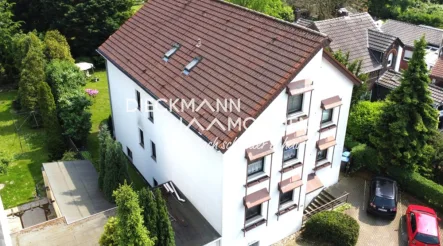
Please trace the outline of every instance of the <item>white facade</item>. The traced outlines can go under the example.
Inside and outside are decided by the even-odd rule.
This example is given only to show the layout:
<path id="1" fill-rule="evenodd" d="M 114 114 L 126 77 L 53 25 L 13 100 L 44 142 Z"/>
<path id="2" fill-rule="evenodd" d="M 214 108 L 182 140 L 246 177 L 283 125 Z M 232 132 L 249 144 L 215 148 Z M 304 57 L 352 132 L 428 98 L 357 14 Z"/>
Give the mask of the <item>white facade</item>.
<path id="1" fill-rule="evenodd" d="M 152 186 L 154 177 L 159 184 L 172 180 L 222 237 L 221 245 L 246 245 L 259 241 L 261 246 L 271 244 L 299 230 L 301 226 L 303 209 L 320 190 L 306 195 L 306 185 L 308 174 L 313 173 L 316 161 L 317 149 L 316 145 L 318 140 L 335 135 L 337 146 L 329 148 L 327 160 L 333 164 L 316 172 L 325 188 L 337 182 L 338 178 L 352 91 L 353 85 L 352 81 L 325 58 L 321 49 L 293 80 L 312 79 L 314 90 L 304 94 L 302 111 L 309 115 L 308 119 L 289 125 L 284 124 L 287 120 L 287 111 L 288 94 L 283 90 L 255 121 L 233 144 L 224 154 L 214 149 L 194 132 L 189 129 L 165 108 L 160 106 L 154 108 L 154 122 L 148 120 L 148 113 L 137 111 L 135 105 L 136 91 L 141 92 L 141 101 L 153 100 L 149 94 L 108 61 L 107 67 L 116 140 L 121 142 L 126 154 L 126 147 L 131 148 L 134 164 Z M 267 224 L 263 224 L 243 234 L 245 211 L 243 203 L 245 192 L 247 161 L 245 157 L 245 149 L 269 140 L 274 147 L 274 153 L 265 157 L 264 169 L 270 179 L 247 189 L 247 195 L 263 188 L 268 189 L 271 200 L 262 204 L 262 217 L 267 219 Z M 302 166 L 281 175 L 283 150 L 282 145 L 282 137 L 289 133 L 308 128 L 308 140 L 300 144 L 297 159 L 290 162 L 303 162 L 303 185 L 295 189 L 293 199 L 296 204 L 300 199 L 299 209 L 295 209 L 277 218 L 276 214 L 279 209 L 279 196 L 278 183 L 296 174 L 302 175 Z M 319 137 L 320 121 L 322 116 L 321 101 L 338 95 L 342 102 L 342 106 L 334 108 L 332 120 L 338 127 L 322 132 Z M 156 144 L 156 161 L 151 156 L 151 140 Z M 139 143 L 139 128 L 144 132 L 144 149 Z M 127 112 L 127 99 L 133 102 L 128 105 L 135 112 Z"/>

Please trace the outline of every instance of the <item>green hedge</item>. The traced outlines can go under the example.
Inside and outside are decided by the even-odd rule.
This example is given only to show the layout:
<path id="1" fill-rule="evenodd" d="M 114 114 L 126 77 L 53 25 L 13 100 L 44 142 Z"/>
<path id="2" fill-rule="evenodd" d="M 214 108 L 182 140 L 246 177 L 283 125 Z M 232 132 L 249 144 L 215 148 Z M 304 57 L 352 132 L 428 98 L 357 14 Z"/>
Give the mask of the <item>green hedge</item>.
<path id="1" fill-rule="evenodd" d="M 373 148 L 364 144 L 359 144 L 352 149 L 351 154 L 351 161 L 350 170 L 351 172 L 355 172 L 363 168 L 365 168 L 375 173 L 380 173 L 380 169 L 379 164 L 378 155 L 377 151 Z"/>
<path id="2" fill-rule="evenodd" d="M 441 211 L 443 211 L 443 186 L 438 184 L 433 181 L 426 178 L 415 172 L 399 167 L 391 167 L 387 169 L 387 173 L 396 180 L 399 184 L 401 189 L 405 191 L 419 199 L 427 203 L 432 207 Z"/>
<path id="3" fill-rule="evenodd" d="M 319 239 L 325 241 L 332 243 L 333 245 L 348 246 L 352 246 L 356 245 L 358 239 L 359 233 L 359 225 L 356 220 L 349 216 L 345 214 L 339 212 L 331 211 L 323 211 L 313 216 L 306 222 L 305 229 L 303 233 L 304 237 L 311 240 L 318 241 Z"/>

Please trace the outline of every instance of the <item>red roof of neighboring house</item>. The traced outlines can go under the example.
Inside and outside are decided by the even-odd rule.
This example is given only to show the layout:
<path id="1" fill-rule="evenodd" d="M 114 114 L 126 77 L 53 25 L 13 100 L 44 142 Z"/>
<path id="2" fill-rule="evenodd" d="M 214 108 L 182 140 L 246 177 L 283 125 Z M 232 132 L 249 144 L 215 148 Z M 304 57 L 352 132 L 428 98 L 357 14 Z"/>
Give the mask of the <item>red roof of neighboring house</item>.
<path id="1" fill-rule="evenodd" d="M 244 121 L 247 117 L 257 118 L 260 114 L 322 47 L 328 45 L 330 41 L 324 34 L 287 22 L 218 0 L 150 0 L 97 50 L 98 52 L 111 62 L 148 92 L 153 98 L 176 99 L 189 101 L 194 97 L 196 106 L 205 99 L 214 107 L 217 99 L 240 99 L 241 112 L 214 112 L 206 106 L 197 112 L 176 110 L 172 112 L 186 124 L 196 119 L 205 129 L 216 119 L 223 125 L 225 129 L 217 123 L 207 130 L 203 130 L 194 123 L 192 129 L 208 142 L 218 139 L 219 144 L 224 141 L 231 142 L 245 130 L 236 129 L 226 130 L 229 118 L 235 122 L 239 117 Z M 203 57 L 200 61 L 187 76 L 183 73 L 184 67 L 196 57 Z M 163 59 L 166 52 L 172 48 L 175 43 L 181 46 L 166 63 Z"/>
<path id="2" fill-rule="evenodd" d="M 441 57 L 439 58 L 434 66 L 431 71 L 431 78 L 442 79 L 443 79 L 443 56 L 439 56 Z"/>

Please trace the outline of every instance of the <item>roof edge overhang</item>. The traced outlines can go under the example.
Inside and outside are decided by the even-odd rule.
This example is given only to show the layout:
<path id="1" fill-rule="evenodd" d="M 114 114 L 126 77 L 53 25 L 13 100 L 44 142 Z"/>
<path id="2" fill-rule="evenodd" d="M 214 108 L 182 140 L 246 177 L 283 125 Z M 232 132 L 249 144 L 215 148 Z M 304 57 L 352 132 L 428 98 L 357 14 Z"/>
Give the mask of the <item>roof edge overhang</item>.
<path id="1" fill-rule="evenodd" d="M 129 78 L 133 81 L 147 93 L 155 99 L 158 100 L 159 98 L 145 86 L 132 76 L 128 73 L 120 66 L 109 57 L 103 52 L 100 51 L 100 47 L 95 51 L 108 61 L 110 62 Z M 164 107 L 179 120 L 187 127 L 197 134 L 203 140 L 208 143 L 211 143 L 211 140 L 210 140 L 202 134 L 194 127 L 187 122 L 186 120 L 181 117 L 175 112 L 171 110 L 169 110 L 169 107 L 164 101 L 160 100 L 160 104 Z M 225 152 L 220 149 L 223 154 Z M 108 82 L 109 84 L 109 79 Z"/>
<path id="2" fill-rule="evenodd" d="M 325 36 L 318 44 L 314 49 L 309 56 L 288 78 L 288 79 L 277 88 L 276 91 L 266 103 L 253 117 L 255 120 L 259 117 L 283 90 L 285 90 L 287 86 L 298 74 L 313 58 L 317 54 L 331 43 L 331 39 L 329 37 Z M 123 73 L 127 76 L 132 80 L 146 92 L 155 99 L 160 99 L 156 95 L 144 86 L 143 84 L 128 73 L 111 58 L 105 54 L 105 52 L 101 51 L 101 46 L 95 51 L 100 55 L 119 69 Z M 213 142 L 201 133 L 193 126 L 189 126 L 189 122 L 185 120 L 176 113 L 172 111 L 170 112 L 186 126 L 187 126 L 208 144 Z M 252 125 L 248 125 L 245 130 L 245 127 L 233 137 L 230 139 L 223 139 L 222 141 L 232 142 L 235 139 L 239 139 L 246 129 Z M 222 154 L 226 153 L 230 149 L 224 148 L 217 148 L 216 150 L 221 152 Z M 161 101 L 160 104 L 167 109 L 169 108 L 165 102 Z M 359 81 L 357 77 L 354 76 L 355 81 Z M 332 58 L 337 63 L 343 67 L 339 62 Z M 349 72 L 346 68 L 343 68 L 347 71 L 353 76 L 353 74 Z"/>
<path id="3" fill-rule="evenodd" d="M 358 86 L 362 84 L 361 80 L 357 77 L 351 72 L 342 64 L 334 58 L 332 54 L 324 49 L 323 48 L 323 53 L 325 58 L 333 65 L 338 69 L 353 83 Z"/>

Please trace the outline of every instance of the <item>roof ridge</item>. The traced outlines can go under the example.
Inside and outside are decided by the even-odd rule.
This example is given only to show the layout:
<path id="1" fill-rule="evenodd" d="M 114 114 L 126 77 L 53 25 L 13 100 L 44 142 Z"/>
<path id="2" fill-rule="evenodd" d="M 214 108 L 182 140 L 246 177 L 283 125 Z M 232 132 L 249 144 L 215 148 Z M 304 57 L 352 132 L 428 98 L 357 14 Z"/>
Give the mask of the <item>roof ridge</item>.
<path id="1" fill-rule="evenodd" d="M 263 17 L 277 21 L 283 24 L 302 29 L 302 30 L 307 31 L 311 33 L 319 35 L 323 37 L 328 38 L 328 35 L 324 33 L 305 27 L 295 23 L 289 22 L 285 20 L 279 19 L 275 17 L 247 8 L 239 5 L 234 4 L 230 2 L 222 0 L 210 0 L 212 1 L 228 5 L 233 7 L 238 8 L 243 10 L 260 16 Z M 193 0 L 188 0 L 191 1 L 195 1 Z"/>
<path id="2" fill-rule="evenodd" d="M 392 19 L 388 19 L 388 21 L 387 19 L 383 25 L 387 23 L 389 21 L 391 21 L 401 23 L 407 25 L 413 26 L 421 28 L 429 29 L 431 30 L 443 32 L 443 29 L 438 28 L 424 25 L 422 24 L 415 24 L 407 22 L 406 22 Z"/>
<path id="3" fill-rule="evenodd" d="M 371 31 L 379 33 L 390 37 L 397 38 L 399 38 L 395 36 L 384 32 L 379 30 L 368 29 L 368 31 Z"/>
<path id="4" fill-rule="evenodd" d="M 372 20 L 372 17 L 368 14 L 370 13 L 364 12 L 361 13 L 351 14 L 347 16 L 344 16 L 328 19 L 317 21 L 313 21 L 316 23 L 320 23 L 332 21 L 344 19 L 351 17 L 355 17 L 368 15 Z"/>

